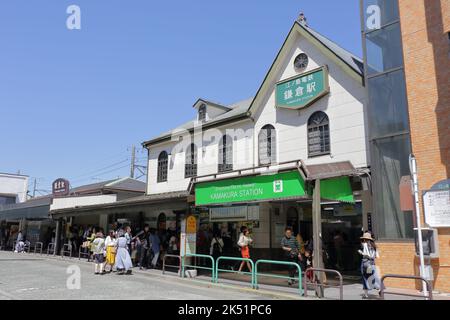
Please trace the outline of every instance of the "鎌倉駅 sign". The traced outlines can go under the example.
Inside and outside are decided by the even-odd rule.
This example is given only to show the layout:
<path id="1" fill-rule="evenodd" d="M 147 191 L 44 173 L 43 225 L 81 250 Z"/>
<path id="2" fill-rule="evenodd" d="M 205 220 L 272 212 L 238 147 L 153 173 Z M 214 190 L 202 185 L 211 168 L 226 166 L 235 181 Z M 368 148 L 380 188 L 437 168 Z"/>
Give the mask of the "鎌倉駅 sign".
<path id="1" fill-rule="evenodd" d="M 293 110 L 304 108 L 310 105 L 325 95 L 329 93 L 328 71 L 326 66 L 322 67 L 280 82 L 276 86 L 276 106 L 282 108 L 295 109 Z"/>
<path id="2" fill-rule="evenodd" d="M 305 187 L 305 183 L 297 170 L 290 172 L 286 172 L 270 175 L 266 175 L 246 177 L 217 181 L 201 183 L 197 184 L 195 188 L 195 194 L 196 206 L 201 206 L 227 204 L 251 202 L 254 201 L 267 201 L 276 199 L 302 197 L 306 195 Z"/>

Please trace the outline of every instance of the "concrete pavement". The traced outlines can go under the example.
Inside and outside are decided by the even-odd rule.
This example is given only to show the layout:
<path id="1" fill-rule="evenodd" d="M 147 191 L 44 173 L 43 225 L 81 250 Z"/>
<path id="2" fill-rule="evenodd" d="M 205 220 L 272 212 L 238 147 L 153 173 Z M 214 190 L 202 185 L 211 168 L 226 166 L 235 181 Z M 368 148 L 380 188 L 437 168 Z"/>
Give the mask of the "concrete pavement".
<path id="1" fill-rule="evenodd" d="M 182 279 L 173 274 L 162 275 L 160 270 L 141 271 L 134 269 L 131 276 L 125 275 L 121 276 L 114 273 L 101 276 L 94 274 L 94 265 L 83 260 L 72 258 L 34 254 L 19 254 L 6 251 L 0 251 L 0 299 L 17 299 L 84 300 L 118 299 L 137 300 L 235 300 L 306 299 L 298 295 L 298 289 L 260 284 L 259 290 L 251 289 L 248 282 L 240 282 L 227 279 L 220 279 L 220 284 L 210 284 L 210 278 L 201 276 L 196 279 Z M 344 300 L 361 300 L 361 284 L 346 284 L 344 288 Z M 339 289 L 329 288 L 325 292 L 326 299 L 337 299 L 339 295 Z M 414 298 L 392 295 L 388 295 L 385 299 L 394 300 L 409 300 Z M 447 295 L 435 295 L 434 299 L 450 299 Z M 309 299 L 315 299 L 313 291 L 309 291 Z M 75 278 L 78 271 L 80 275 L 78 283 Z M 379 299 L 378 295 L 372 295 L 370 299 Z M 80 288 L 75 288 L 79 282 Z"/>

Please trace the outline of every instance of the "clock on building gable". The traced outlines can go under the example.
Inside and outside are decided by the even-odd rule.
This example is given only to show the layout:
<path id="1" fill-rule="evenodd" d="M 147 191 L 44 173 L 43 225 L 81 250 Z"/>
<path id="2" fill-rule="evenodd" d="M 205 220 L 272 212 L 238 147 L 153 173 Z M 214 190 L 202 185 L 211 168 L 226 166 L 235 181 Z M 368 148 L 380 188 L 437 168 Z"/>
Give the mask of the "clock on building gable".
<path id="1" fill-rule="evenodd" d="M 307 67 L 309 62 L 309 58 L 308 57 L 305 53 L 301 53 L 295 58 L 294 63 L 294 67 L 296 71 L 300 73 L 305 71 Z"/>

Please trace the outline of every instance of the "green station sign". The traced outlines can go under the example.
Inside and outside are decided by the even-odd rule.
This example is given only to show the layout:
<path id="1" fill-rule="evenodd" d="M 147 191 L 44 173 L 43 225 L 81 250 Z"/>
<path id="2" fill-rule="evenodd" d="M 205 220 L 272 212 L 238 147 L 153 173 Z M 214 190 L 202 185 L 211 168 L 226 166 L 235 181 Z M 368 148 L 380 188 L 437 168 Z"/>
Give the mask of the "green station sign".
<path id="1" fill-rule="evenodd" d="M 267 175 L 246 177 L 217 181 L 196 184 L 195 190 L 196 206 L 220 205 L 256 201 L 264 201 L 288 198 L 302 197 L 306 195 L 305 187 L 305 183 L 298 171 L 293 171 Z"/>
<path id="2" fill-rule="evenodd" d="M 329 93 L 328 71 L 326 67 L 322 67 L 311 71 L 277 83 L 276 88 L 276 106 L 282 108 L 295 109 L 293 110 L 304 108 L 310 105 L 325 95 Z"/>

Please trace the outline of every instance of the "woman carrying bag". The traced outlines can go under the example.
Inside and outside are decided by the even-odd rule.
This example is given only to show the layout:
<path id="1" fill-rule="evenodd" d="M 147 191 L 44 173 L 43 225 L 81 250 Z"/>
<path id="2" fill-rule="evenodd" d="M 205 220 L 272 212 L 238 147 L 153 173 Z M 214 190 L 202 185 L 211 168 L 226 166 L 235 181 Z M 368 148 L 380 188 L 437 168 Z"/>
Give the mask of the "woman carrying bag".
<path id="1" fill-rule="evenodd" d="M 376 266 L 375 261 L 379 256 L 375 242 L 371 234 L 367 232 L 361 238 L 361 249 L 357 251 L 362 257 L 361 268 L 361 272 L 363 280 L 363 298 L 368 299 L 368 291 L 374 289 L 380 291 L 381 287 L 380 282 L 380 278 Z"/>
<path id="2" fill-rule="evenodd" d="M 242 258 L 246 259 L 250 259 L 250 250 L 249 246 L 253 243 L 253 241 L 249 236 L 249 231 L 247 227 L 242 225 L 241 229 L 241 233 L 239 238 L 238 245 L 240 248 Z M 249 272 L 252 272 L 252 268 L 250 262 L 246 261 L 242 261 L 239 268 L 238 272 L 241 273 L 243 268 L 246 264 L 249 270 Z"/>

